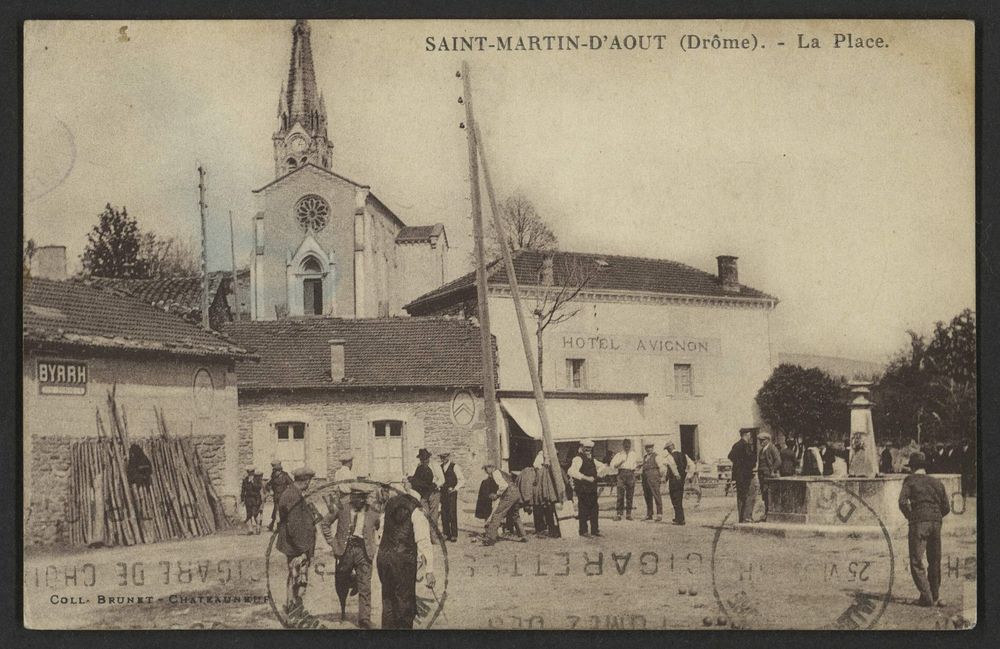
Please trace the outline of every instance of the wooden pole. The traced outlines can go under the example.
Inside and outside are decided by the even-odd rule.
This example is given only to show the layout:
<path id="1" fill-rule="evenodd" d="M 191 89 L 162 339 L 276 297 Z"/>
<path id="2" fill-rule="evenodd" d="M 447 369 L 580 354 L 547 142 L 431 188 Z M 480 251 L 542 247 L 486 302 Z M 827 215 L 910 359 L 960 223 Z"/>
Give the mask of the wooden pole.
<path id="1" fill-rule="evenodd" d="M 206 213 L 207 206 L 205 202 L 205 171 L 203 167 L 199 165 L 198 169 L 199 177 L 199 202 L 201 226 L 201 263 L 202 285 L 201 308 L 202 312 L 201 317 L 201 325 L 206 330 L 210 328 L 209 321 L 209 303 L 208 292 L 209 294 L 207 267 L 207 236 Z"/>
<path id="2" fill-rule="evenodd" d="M 484 411 L 486 438 L 486 450 L 488 461 L 499 467 L 501 466 L 500 448 L 497 425 L 496 381 L 493 342 L 491 334 L 488 301 L 486 258 L 482 217 L 479 173 L 475 124 L 472 103 L 470 73 L 468 63 L 463 61 L 462 65 L 463 93 L 463 101 L 465 106 L 470 178 L 470 195 L 475 243 L 477 303 L 481 337 L 481 353 L 483 368 L 484 400 Z"/>
<path id="3" fill-rule="evenodd" d="M 477 124 L 472 127 L 475 132 L 475 138 L 482 166 L 483 178 L 486 188 L 494 224 L 502 254 L 510 287 L 528 369 L 541 425 L 546 456 L 552 469 L 558 499 L 561 503 L 565 497 L 565 488 L 561 469 L 557 470 L 558 458 L 551 432 L 542 385 L 535 359 L 519 293 L 519 287 L 511 254 L 507 244 L 506 233 L 500 215 L 479 128 Z"/>
<path id="4" fill-rule="evenodd" d="M 240 307 L 238 281 L 238 275 L 235 258 L 234 237 L 232 210 L 229 210 L 229 221 L 230 239 L 231 257 L 232 279 L 232 290 L 234 306 L 233 318 L 237 323 L 240 319 Z"/>

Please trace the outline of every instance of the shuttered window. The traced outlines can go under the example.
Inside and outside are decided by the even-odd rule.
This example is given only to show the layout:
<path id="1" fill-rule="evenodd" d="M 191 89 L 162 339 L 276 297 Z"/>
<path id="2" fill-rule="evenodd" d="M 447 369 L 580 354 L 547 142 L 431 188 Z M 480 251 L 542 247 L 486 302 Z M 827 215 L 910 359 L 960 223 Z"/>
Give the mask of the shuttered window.
<path id="1" fill-rule="evenodd" d="M 678 396 L 693 396 L 692 367 L 690 364 L 673 364 L 674 380 L 674 394 Z"/>

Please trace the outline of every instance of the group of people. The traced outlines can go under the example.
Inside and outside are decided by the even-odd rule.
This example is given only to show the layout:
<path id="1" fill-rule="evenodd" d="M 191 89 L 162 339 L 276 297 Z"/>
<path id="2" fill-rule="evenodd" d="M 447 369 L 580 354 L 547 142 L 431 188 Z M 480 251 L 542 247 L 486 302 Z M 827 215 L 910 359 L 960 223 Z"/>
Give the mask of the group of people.
<path id="1" fill-rule="evenodd" d="M 887 441 L 879 456 L 879 472 L 885 474 L 903 472 L 902 463 L 914 453 L 919 452 L 923 454 L 927 473 L 935 474 L 961 474 L 961 487 L 963 496 L 975 496 L 976 490 L 977 455 L 974 445 L 968 439 L 957 441 L 918 444 L 912 438 L 907 446 L 899 446 L 892 441 Z"/>

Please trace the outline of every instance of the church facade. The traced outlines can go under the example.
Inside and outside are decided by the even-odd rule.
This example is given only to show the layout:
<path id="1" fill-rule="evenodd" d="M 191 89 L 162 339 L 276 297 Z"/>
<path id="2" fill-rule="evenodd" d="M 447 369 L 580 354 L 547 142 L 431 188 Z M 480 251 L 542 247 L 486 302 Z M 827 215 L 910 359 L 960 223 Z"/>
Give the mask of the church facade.
<path id="1" fill-rule="evenodd" d="M 402 314 L 403 304 L 441 284 L 446 276 L 448 240 L 442 224 L 409 226 L 377 197 L 368 186 L 333 171 L 333 144 L 329 136 L 325 99 L 317 86 L 310 41 L 310 25 L 303 19 L 294 24 L 288 77 L 279 95 L 276 131 L 272 134 L 275 178 L 255 191 L 260 205 L 253 222 L 253 248 L 250 261 L 250 311 L 253 320 L 274 320 L 286 317 L 319 315 L 349 318 L 385 317 Z"/>

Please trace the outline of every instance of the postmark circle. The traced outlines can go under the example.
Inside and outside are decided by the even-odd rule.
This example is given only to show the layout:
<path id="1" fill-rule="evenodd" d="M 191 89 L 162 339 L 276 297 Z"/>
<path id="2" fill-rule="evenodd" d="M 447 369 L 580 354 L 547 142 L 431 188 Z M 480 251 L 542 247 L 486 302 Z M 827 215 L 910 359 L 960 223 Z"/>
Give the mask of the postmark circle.
<path id="1" fill-rule="evenodd" d="M 350 591 L 347 619 L 341 617 L 341 605 L 335 588 L 337 560 L 325 543 L 324 524 L 334 523 L 332 512 L 340 502 L 346 507 L 351 485 L 366 485 L 373 490 L 368 499 L 369 506 L 381 516 L 381 507 L 393 496 L 406 494 L 396 486 L 363 478 L 327 482 L 318 488 L 308 490 L 298 505 L 310 508 L 316 537 L 316 549 L 306 568 L 307 584 L 301 598 L 301 606 L 287 607 L 289 560 L 277 548 L 279 529 L 275 530 L 268 542 L 265 557 L 265 577 L 268 599 L 273 613 L 284 628 L 342 630 L 357 627 L 358 599 L 356 587 Z M 431 588 L 426 581 L 423 563 L 419 561 L 416 573 L 416 614 L 413 625 L 414 629 L 429 629 L 443 616 L 448 587 L 449 569 L 445 540 L 436 524 L 424 510 L 420 510 L 428 520 L 434 555 L 436 584 Z M 370 557 L 371 605 L 374 610 L 381 608 L 377 550 L 375 556 Z M 378 615 L 372 615 L 373 626 L 378 626 Z"/>
<path id="2" fill-rule="evenodd" d="M 896 567 L 891 534 L 875 509 L 859 495 L 832 480 L 822 485 L 832 516 L 840 525 L 802 525 L 788 523 L 779 529 L 762 527 L 759 523 L 731 524 L 736 517 L 735 509 L 728 511 L 714 532 L 710 561 L 713 594 L 723 623 L 734 629 L 819 629 L 864 630 L 876 628 L 891 599 Z"/>
<path id="3" fill-rule="evenodd" d="M 75 166 L 77 151 L 75 139 L 72 131 L 66 123 L 55 117 L 40 118 L 32 123 L 32 128 L 26 131 L 24 150 L 24 198 L 26 203 L 39 199 L 59 187 L 68 177 Z"/>

